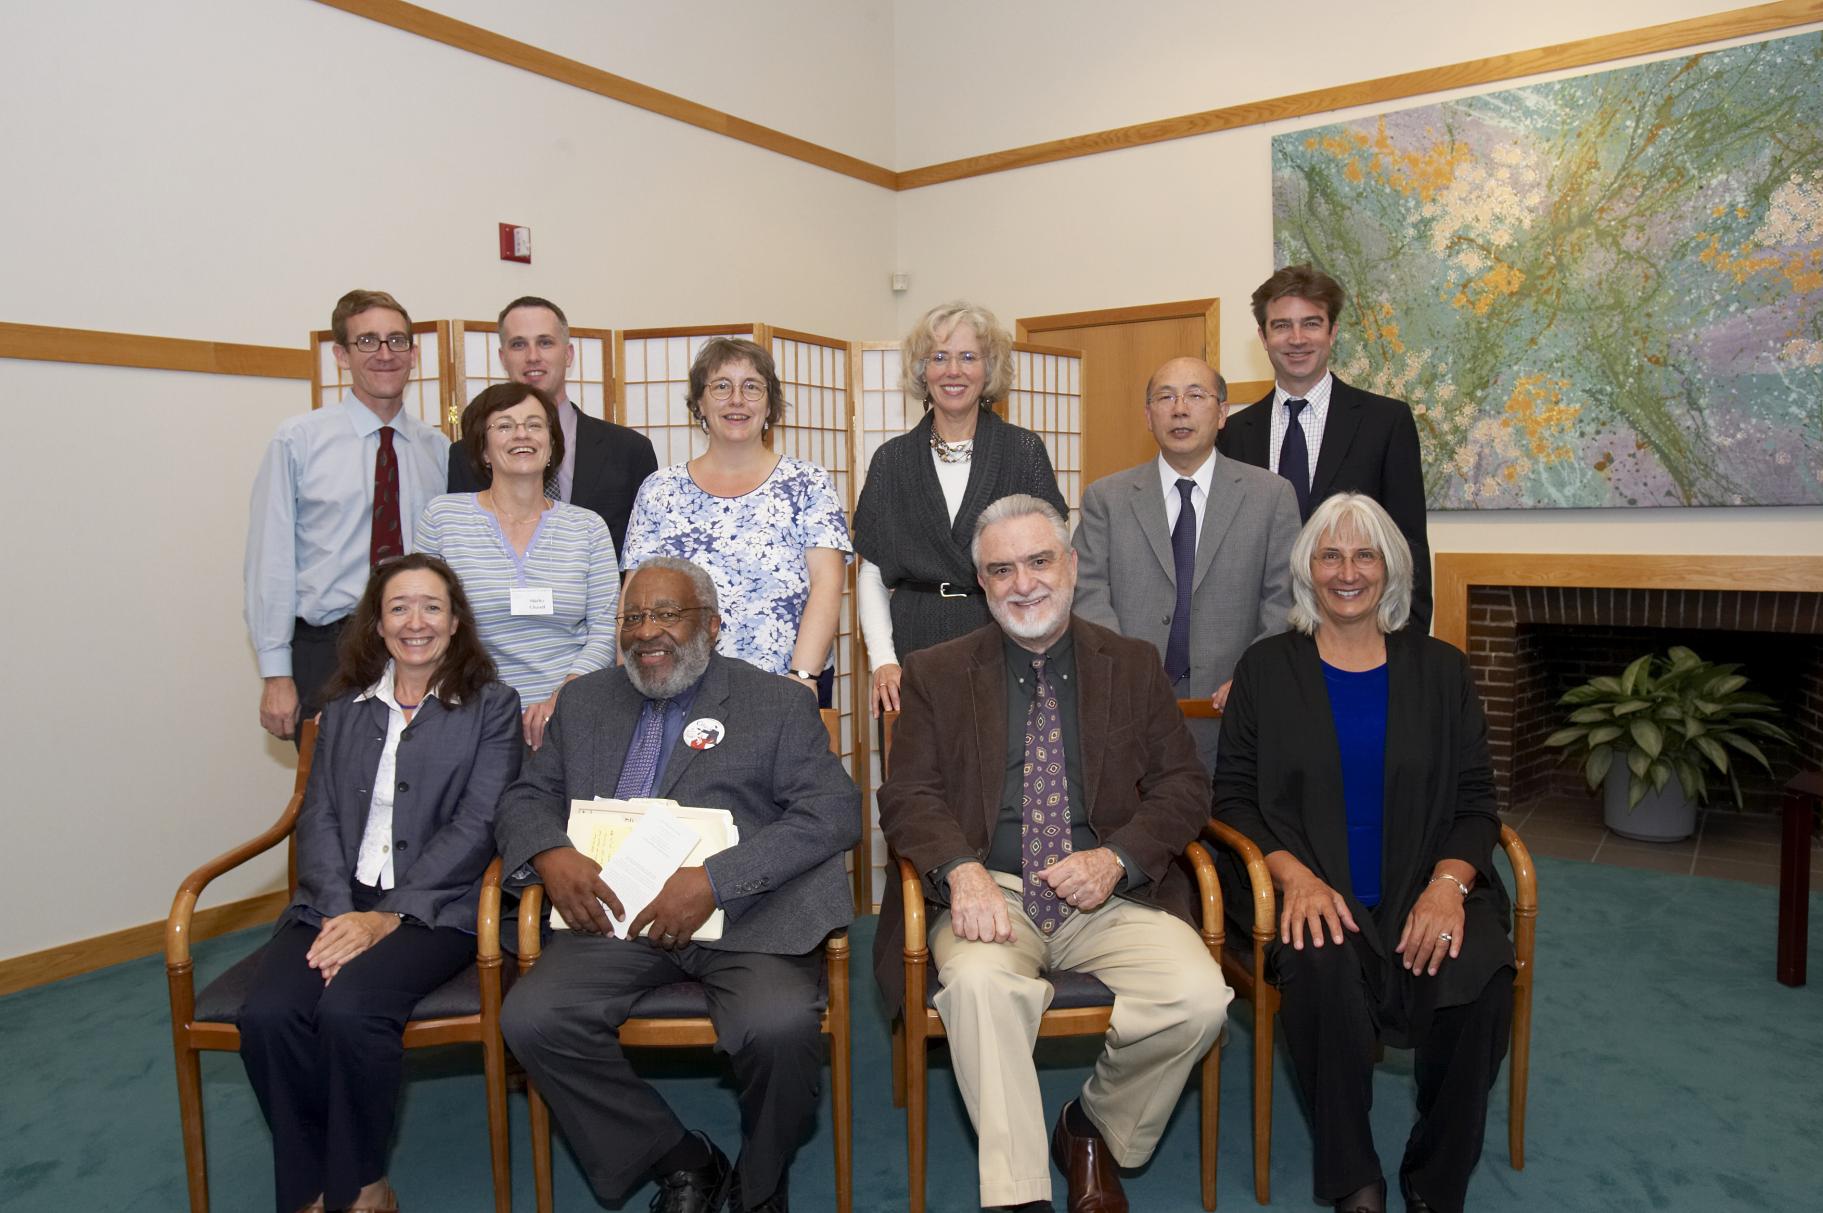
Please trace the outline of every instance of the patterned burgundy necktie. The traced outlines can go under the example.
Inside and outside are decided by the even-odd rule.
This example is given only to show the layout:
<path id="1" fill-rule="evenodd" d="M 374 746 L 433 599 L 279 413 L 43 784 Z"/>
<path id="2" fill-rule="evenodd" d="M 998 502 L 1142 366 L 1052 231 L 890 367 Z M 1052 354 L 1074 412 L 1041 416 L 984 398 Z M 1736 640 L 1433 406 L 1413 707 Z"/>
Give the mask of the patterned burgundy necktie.
<path id="1" fill-rule="evenodd" d="M 1023 899 L 1025 911 L 1046 937 L 1051 936 L 1074 909 L 1058 899 L 1055 893 L 1037 874 L 1071 854 L 1070 814 L 1059 706 L 1044 673 L 1045 658 L 1032 660 L 1036 686 L 1026 722 L 1021 831 Z"/>
<path id="2" fill-rule="evenodd" d="M 395 432 L 391 426 L 384 426 L 378 431 L 380 442 L 375 461 L 373 507 L 370 537 L 370 568 L 377 568 L 382 562 L 404 555 L 400 511 L 399 467 L 393 441 Z"/>

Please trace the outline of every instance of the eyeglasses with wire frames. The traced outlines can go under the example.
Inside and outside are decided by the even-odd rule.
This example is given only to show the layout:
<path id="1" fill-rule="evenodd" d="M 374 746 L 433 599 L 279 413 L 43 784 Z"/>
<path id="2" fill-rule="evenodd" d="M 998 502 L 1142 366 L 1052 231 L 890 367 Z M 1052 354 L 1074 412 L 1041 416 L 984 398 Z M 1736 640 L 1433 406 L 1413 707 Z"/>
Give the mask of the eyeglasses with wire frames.
<path id="1" fill-rule="evenodd" d="M 1315 563 L 1326 570 L 1335 570 L 1340 568 L 1345 561 L 1364 571 L 1371 571 L 1379 567 L 1382 562 L 1381 553 L 1374 548 L 1361 548 L 1346 552 L 1338 548 L 1330 547 L 1317 551 L 1313 558 Z"/>
<path id="2" fill-rule="evenodd" d="M 1199 387 L 1192 387 L 1181 393 L 1181 399 L 1190 406 L 1197 407 L 1211 403 L 1222 403 L 1222 397 Z M 1163 408 L 1175 407 L 1180 398 L 1180 393 L 1173 389 L 1165 388 L 1154 392 L 1147 400 L 1151 405 Z"/>
<path id="3" fill-rule="evenodd" d="M 662 607 L 640 612 L 631 612 L 618 616 L 618 622 L 623 629 L 640 627 L 648 618 L 663 628 L 673 627 L 680 623 L 687 613 L 711 610 L 703 606 L 680 608 Z"/>
<path id="4" fill-rule="evenodd" d="M 718 402 L 726 402 L 734 396 L 737 388 L 743 401 L 754 404 L 767 399 L 768 389 L 765 382 L 755 379 L 742 380 L 738 385 L 728 378 L 720 378 L 710 382 L 707 386 L 706 391 L 710 398 Z"/>
<path id="5" fill-rule="evenodd" d="M 394 353 L 406 353 L 415 345 L 415 338 L 411 333 L 396 332 L 383 337 L 374 333 L 364 333 L 351 338 L 344 346 L 369 354 L 377 352 L 383 344 Z"/>

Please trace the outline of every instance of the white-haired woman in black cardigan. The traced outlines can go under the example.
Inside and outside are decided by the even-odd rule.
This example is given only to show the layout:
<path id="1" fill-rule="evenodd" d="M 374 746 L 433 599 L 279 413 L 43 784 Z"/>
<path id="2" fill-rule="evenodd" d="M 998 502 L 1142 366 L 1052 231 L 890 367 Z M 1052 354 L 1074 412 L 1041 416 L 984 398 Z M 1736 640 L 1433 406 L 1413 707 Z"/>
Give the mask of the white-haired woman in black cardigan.
<path id="1" fill-rule="evenodd" d="M 1291 631 L 1258 642 L 1241 658 L 1226 706 L 1214 779 L 1216 817 L 1252 838 L 1264 854 L 1280 901 L 1279 939 L 1267 961 L 1281 994 L 1283 1032 L 1313 1125 L 1315 1195 L 1338 1209 L 1382 1213 L 1388 1191 L 1368 1121 L 1376 1040 L 1415 1048 L 1418 1114 L 1398 1174 L 1408 1210 L 1459 1211 L 1481 1151 L 1488 1094 L 1508 1045 L 1515 960 L 1507 929 L 1509 902 L 1491 861 L 1500 830 L 1482 708 L 1463 653 L 1442 641 L 1406 629 L 1413 583 L 1410 548 L 1384 509 L 1364 494 L 1338 494 L 1316 508 L 1293 547 Z M 1231 910 L 1250 906 L 1244 880 L 1223 856 Z"/>

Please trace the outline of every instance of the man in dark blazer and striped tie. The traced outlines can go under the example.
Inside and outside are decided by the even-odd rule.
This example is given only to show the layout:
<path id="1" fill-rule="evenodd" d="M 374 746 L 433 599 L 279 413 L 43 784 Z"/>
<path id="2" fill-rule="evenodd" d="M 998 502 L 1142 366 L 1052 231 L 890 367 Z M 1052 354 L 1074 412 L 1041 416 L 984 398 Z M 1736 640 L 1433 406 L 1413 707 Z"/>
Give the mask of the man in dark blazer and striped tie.
<path id="1" fill-rule="evenodd" d="M 1228 421 L 1217 442 L 1221 454 L 1271 470 L 1290 481 L 1304 519 L 1325 498 L 1344 490 L 1368 494 L 1386 509 L 1411 547 L 1414 563 L 1411 627 L 1428 632 L 1432 611 L 1431 569 L 1422 465 L 1414 417 L 1406 403 L 1357 388 L 1338 379 L 1330 369 L 1330 356 L 1345 295 L 1340 283 L 1311 265 L 1294 265 L 1278 270 L 1253 293 L 1251 303 L 1259 334 L 1275 373 L 1274 391 Z"/>

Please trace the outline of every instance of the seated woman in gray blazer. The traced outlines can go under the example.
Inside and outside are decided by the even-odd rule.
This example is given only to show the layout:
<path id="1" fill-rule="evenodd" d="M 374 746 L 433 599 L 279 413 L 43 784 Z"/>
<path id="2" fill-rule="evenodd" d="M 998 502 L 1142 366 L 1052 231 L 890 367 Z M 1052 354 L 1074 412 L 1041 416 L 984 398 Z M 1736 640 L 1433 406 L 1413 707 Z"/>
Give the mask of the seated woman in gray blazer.
<path id="1" fill-rule="evenodd" d="M 1280 901 L 1279 940 L 1268 956 L 1269 972 L 1280 988 L 1284 1036 L 1312 1123 L 1315 1196 L 1349 1213 L 1383 1213 L 1388 1194 L 1369 1119 L 1375 1039 L 1415 1049 L 1418 1118 L 1405 1147 L 1398 1178 L 1408 1211 L 1459 1213 L 1482 1146 L 1487 1097 L 1507 1047 L 1515 960 L 1507 929 L 1510 905 L 1491 858 L 1500 831 L 1483 711 L 1463 653 L 1444 642 L 1407 628 L 1414 569 L 1406 540 L 1381 505 L 1365 495 L 1344 492 L 1318 505 L 1292 547 L 1290 631 L 1255 643 L 1240 660 L 1226 706 L 1214 779 L 1216 817 L 1249 836 L 1262 850 Z M 1221 866 L 1231 911 L 1251 907 L 1245 883 L 1225 854 Z"/>
<path id="2" fill-rule="evenodd" d="M 330 684 L 296 832 L 297 893 L 263 954 L 252 991 L 240 1013 L 241 1057 L 274 1139 L 277 1213 L 327 1209 L 392 1213 L 399 1207 L 384 1172 L 402 1070 L 404 1024 L 417 1001 L 473 962 L 481 877 L 494 852 L 493 825 L 499 794 L 517 776 L 522 752 L 519 695 L 500 681 L 476 634 L 469 604 L 450 566 L 434 556 L 413 554 L 382 565 L 371 578 L 340 643 L 339 670 Z"/>

